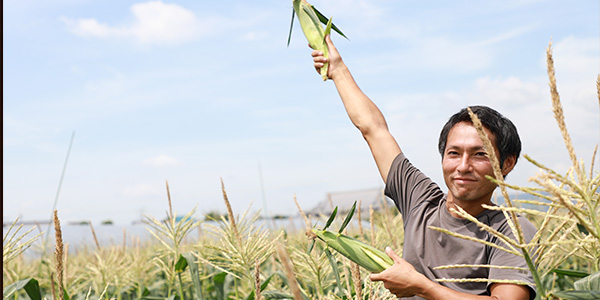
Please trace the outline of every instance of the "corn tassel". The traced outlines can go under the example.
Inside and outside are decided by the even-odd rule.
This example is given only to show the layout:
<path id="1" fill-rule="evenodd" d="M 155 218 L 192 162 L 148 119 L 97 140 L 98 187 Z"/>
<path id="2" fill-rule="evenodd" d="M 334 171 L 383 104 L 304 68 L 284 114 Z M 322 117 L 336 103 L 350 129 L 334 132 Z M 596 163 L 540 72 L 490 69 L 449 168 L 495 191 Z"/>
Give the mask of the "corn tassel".
<path id="1" fill-rule="evenodd" d="M 303 32 L 311 48 L 321 51 L 324 57 L 329 58 L 328 48 L 325 41 L 325 36 L 329 34 L 332 26 L 331 18 L 329 19 L 325 30 L 322 27 L 319 18 L 311 5 L 305 0 L 293 0 L 294 10 L 301 26 Z M 323 67 L 319 70 L 324 81 L 328 79 L 328 63 L 325 63 Z"/>
<path id="2" fill-rule="evenodd" d="M 326 230 L 313 230 L 313 231 L 319 239 L 323 241 L 330 247 L 357 264 L 371 272 L 379 273 L 392 266 L 394 262 L 386 253 L 363 242 L 340 233 L 336 233 Z"/>

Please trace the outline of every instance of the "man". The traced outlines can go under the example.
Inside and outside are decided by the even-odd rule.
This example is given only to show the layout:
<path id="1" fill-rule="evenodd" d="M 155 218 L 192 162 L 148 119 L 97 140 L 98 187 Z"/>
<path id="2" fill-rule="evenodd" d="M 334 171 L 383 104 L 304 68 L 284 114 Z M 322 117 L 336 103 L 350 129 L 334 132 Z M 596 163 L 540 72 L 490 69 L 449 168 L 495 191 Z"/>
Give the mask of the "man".
<path id="1" fill-rule="evenodd" d="M 447 195 L 433 182 L 410 163 L 389 131 L 384 117 L 378 108 L 359 88 L 328 35 L 326 41 L 329 48 L 329 58 L 325 58 L 320 51 L 312 51 L 315 68 L 319 71 L 325 62 L 329 63 L 328 76 L 334 83 L 352 122 L 359 129 L 369 146 L 382 178 L 386 183 L 385 194 L 393 200 L 403 217 L 405 237 L 402 259 L 388 247 L 385 252 L 395 261 L 393 266 L 380 273 L 370 275 L 370 280 L 383 282 L 386 288 L 399 297 L 413 297 L 410 299 L 473 299 L 526 300 L 535 298 L 535 291 L 532 277 L 523 258 L 484 244 L 455 237 L 427 228 L 433 226 L 484 240 L 505 247 L 504 243 L 485 231 L 480 230 L 475 223 L 462 218 L 456 212 L 456 206 L 461 208 L 482 222 L 510 237 L 515 238 L 503 214 L 498 211 L 486 210 L 481 204 L 493 205 L 491 198 L 496 186 L 485 175 L 493 176 L 492 164 L 480 138 L 465 108 L 452 116 L 441 132 L 439 143 L 444 179 L 449 191 Z M 521 145 L 515 125 L 490 107 L 471 107 L 481 120 L 500 160 L 502 173 L 504 177 L 514 168 L 520 153 Z M 493 280 L 510 280 L 510 283 L 464 282 L 466 283 L 435 282 L 435 279 L 486 278 Z M 519 217 L 527 241 L 532 238 L 536 230 L 534 226 L 524 218 Z M 474 265 L 466 268 L 434 269 L 438 267 L 459 264 Z M 488 266 L 510 266 L 522 269 L 493 268 Z M 529 283 L 525 285 L 511 283 L 516 281 Z"/>

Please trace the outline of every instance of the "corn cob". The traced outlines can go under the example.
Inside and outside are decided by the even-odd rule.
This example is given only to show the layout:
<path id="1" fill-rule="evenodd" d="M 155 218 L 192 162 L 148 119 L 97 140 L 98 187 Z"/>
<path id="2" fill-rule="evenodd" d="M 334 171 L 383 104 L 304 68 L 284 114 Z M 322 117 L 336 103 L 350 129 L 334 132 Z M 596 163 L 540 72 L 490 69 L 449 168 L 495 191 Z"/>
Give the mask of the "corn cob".
<path id="1" fill-rule="evenodd" d="M 328 230 L 311 230 L 320 240 L 324 241 L 327 245 L 354 262 L 371 272 L 378 273 L 392 266 L 394 262 L 386 253 L 363 242 L 340 233 L 335 233 Z"/>
<path id="2" fill-rule="evenodd" d="M 318 15 L 310 4 L 305 0 L 293 0 L 293 5 L 296 16 L 297 16 L 303 32 L 311 48 L 321 51 L 324 57 L 329 57 L 328 50 L 325 40 L 325 36 L 329 34 L 332 26 L 331 17 L 328 21 L 324 31 L 322 27 Z M 320 70 L 321 75 L 324 81 L 328 79 L 328 65 L 326 62 Z"/>

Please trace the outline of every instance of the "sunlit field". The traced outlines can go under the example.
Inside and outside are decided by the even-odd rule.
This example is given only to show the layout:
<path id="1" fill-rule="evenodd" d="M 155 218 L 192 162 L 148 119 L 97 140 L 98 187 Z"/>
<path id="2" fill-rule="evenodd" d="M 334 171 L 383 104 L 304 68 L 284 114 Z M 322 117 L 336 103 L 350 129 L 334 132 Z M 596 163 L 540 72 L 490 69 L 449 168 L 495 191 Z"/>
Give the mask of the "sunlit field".
<path id="1" fill-rule="evenodd" d="M 305 224 L 285 226 L 275 229 L 264 226 L 260 213 L 250 213 L 250 207 L 231 207 L 224 183 L 222 196 L 229 212 L 221 216 L 198 216 L 194 209 L 181 218 L 176 218 L 177 202 L 166 196 L 165 203 L 166 216 L 146 216 L 144 222 L 152 238 L 144 239 L 124 233 L 123 242 L 106 245 L 95 244 L 70 251 L 73 246 L 63 242 L 59 211 L 54 212 L 54 228 L 50 243 L 43 243 L 45 234 L 30 238 L 29 229 L 15 224 L 3 235 L 3 285 L 4 299 L 305 299 L 397 299 L 378 283 L 368 280 L 369 272 L 335 251 L 326 249 L 326 243 L 316 241 L 311 249 L 314 237 L 305 234 L 314 228 L 323 228 L 330 215 L 307 216 L 296 202 Z M 580 159 L 576 155 L 565 124 L 555 78 L 551 48 L 546 52 L 553 110 L 572 163 L 571 169 L 565 174 L 559 174 L 530 157 L 525 156 L 526 161 L 539 167 L 540 172 L 533 180 L 535 188 L 511 186 L 502 181 L 498 182 L 504 205 L 498 206 L 513 223 L 513 237 L 501 237 L 503 249 L 525 258 L 535 279 L 539 299 L 598 299 L 600 295 L 600 173 L 595 166 L 595 157 Z M 402 218 L 385 198 L 381 209 L 358 210 L 345 230 L 346 234 L 379 249 L 390 246 L 400 255 L 403 241 Z M 528 217 L 539 230 L 532 242 L 524 243 L 515 214 Z M 346 212 L 339 211 L 330 228 L 337 229 L 342 225 Z M 518 194 L 534 196 L 535 200 L 525 200 L 508 196 Z M 598 81 L 598 102 L 600 106 L 600 75 Z M 467 279 L 445 278 L 439 282 Z M 469 267 L 465 266 L 436 266 L 441 267 Z M 91 226 L 89 235 L 95 235 Z"/>

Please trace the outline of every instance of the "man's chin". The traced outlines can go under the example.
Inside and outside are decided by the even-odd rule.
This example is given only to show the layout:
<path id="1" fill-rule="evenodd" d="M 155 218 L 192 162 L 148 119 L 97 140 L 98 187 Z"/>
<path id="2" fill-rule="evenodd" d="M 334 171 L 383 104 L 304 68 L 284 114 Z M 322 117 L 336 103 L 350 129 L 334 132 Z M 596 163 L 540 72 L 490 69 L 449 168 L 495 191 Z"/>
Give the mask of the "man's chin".
<path id="1" fill-rule="evenodd" d="M 476 201 L 478 198 L 473 195 L 470 191 L 456 191 L 452 193 L 452 195 L 455 200 L 455 201 L 464 202 L 469 202 Z"/>

